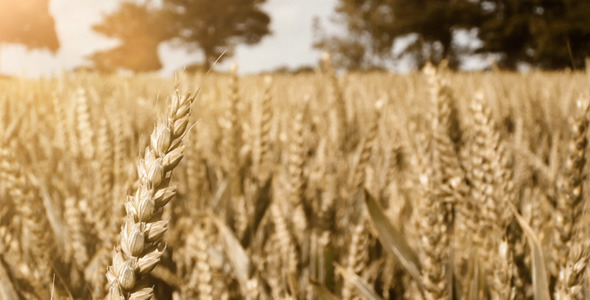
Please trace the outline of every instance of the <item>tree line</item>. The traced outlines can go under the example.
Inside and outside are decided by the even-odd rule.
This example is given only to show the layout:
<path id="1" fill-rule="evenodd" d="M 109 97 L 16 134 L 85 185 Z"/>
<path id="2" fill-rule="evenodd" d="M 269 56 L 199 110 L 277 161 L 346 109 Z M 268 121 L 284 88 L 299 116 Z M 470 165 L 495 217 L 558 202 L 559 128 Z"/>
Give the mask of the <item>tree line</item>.
<path id="1" fill-rule="evenodd" d="M 398 59 L 403 56 L 410 56 L 417 66 L 422 66 L 428 61 L 436 63 L 448 58 L 450 66 L 456 68 L 460 66 L 463 58 L 469 55 L 480 55 L 493 57 L 498 66 L 509 69 L 515 69 L 521 64 L 545 69 L 576 68 L 583 68 L 585 56 L 590 55 L 590 1 L 582 0 L 367 0 L 338 0 L 336 11 L 336 22 L 344 27 L 346 34 L 340 35 L 324 35 L 320 33 L 315 42 L 315 46 L 337 54 L 340 65 L 348 69 L 368 69 L 378 67 L 384 62 Z M 474 43 L 470 46 L 461 45 L 455 36 L 461 31 L 475 32 Z M 393 53 L 394 43 L 404 37 L 406 41 L 405 48 L 399 53 Z"/>
<path id="2" fill-rule="evenodd" d="M 500 68 L 515 69 L 522 65 L 546 69 L 583 68 L 584 58 L 590 54 L 590 1 L 578 0 L 338 0 L 333 19 L 339 29 L 337 34 L 327 34 L 319 22 L 314 23 L 314 47 L 331 53 L 337 67 L 349 70 L 372 70 L 404 58 L 411 60 L 417 68 L 428 62 L 438 63 L 446 58 L 452 68 L 460 68 L 467 56 L 491 57 Z M 165 42 L 188 51 L 200 51 L 203 57 L 202 68 L 208 69 L 221 53 L 228 52 L 221 59 L 229 58 L 238 44 L 255 44 L 271 33 L 269 15 L 262 7 L 266 0 L 163 0 L 157 6 L 149 1 L 124 1 L 113 11 L 104 15 L 100 23 L 93 25 L 95 31 L 108 37 L 119 40 L 119 44 L 111 49 L 98 51 L 87 57 L 94 69 L 105 72 L 126 69 L 137 72 L 154 71 L 163 68 L 158 53 L 158 47 Z M 49 0 L 0 0 L 0 45 L 8 43 L 24 44 L 29 49 L 47 49 L 55 53 L 59 47 L 59 41 L 55 32 L 55 22 L 49 12 Z M 469 38 L 459 38 L 461 34 L 471 33 Z M 400 44 L 402 50 L 394 51 Z"/>
<path id="3" fill-rule="evenodd" d="M 266 0 L 163 0 L 158 6 L 149 1 L 127 1 L 120 2 L 117 9 L 102 16 L 100 23 L 93 25 L 92 29 L 101 34 L 119 41 L 118 45 L 110 49 L 100 50 L 86 58 L 92 63 L 91 68 L 105 73 L 123 69 L 139 72 L 157 71 L 163 67 L 158 52 L 158 47 L 165 42 L 188 51 L 200 51 L 203 55 L 202 68 L 208 69 L 215 60 L 231 57 L 232 51 L 239 44 L 256 44 L 264 37 L 270 34 L 270 16 L 261 8 Z M 48 49 L 55 53 L 60 46 L 55 30 L 55 22 L 49 11 L 49 0 L 0 0 L 0 45 L 10 43 L 23 44 L 29 49 Z M 223 52 L 228 53 L 219 58 Z"/>

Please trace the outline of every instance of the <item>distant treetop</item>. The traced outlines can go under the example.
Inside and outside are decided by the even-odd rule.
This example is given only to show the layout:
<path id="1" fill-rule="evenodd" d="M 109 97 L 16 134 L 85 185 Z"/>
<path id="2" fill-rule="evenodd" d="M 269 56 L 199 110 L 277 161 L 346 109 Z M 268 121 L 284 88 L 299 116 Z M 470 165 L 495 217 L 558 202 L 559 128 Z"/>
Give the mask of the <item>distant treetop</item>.
<path id="1" fill-rule="evenodd" d="M 101 23 L 93 26 L 93 30 L 112 38 L 116 38 L 120 40 L 120 44 L 114 48 L 100 51 L 93 53 L 89 58 L 93 63 L 95 69 L 104 72 L 111 72 L 120 68 L 140 72 L 156 71 L 162 68 L 162 64 L 159 57 L 158 50 L 158 46 L 164 39 L 164 35 L 165 26 L 160 25 L 161 16 L 160 12 L 156 9 L 145 4 L 138 4 L 130 2 L 125 2 L 120 5 L 118 9 L 110 14 L 105 15 Z"/>
<path id="2" fill-rule="evenodd" d="M 0 0 L 0 45 L 5 43 L 10 44 L 22 44 L 28 49 L 47 49 L 54 53 L 59 49 L 60 45 L 55 29 L 55 23 L 53 18 L 49 12 L 49 0 Z"/>
<path id="3" fill-rule="evenodd" d="M 338 0 L 336 11 L 336 22 L 344 27 L 346 35 L 326 35 L 316 23 L 315 47 L 332 53 L 335 64 L 344 69 L 365 69 L 388 62 L 396 61 L 403 57 L 410 57 L 418 68 L 428 61 L 435 63 L 448 58 L 450 68 L 460 67 L 463 56 L 474 54 L 494 55 L 500 67 L 514 69 L 521 63 L 547 69 L 559 69 L 567 67 L 583 68 L 585 56 L 590 55 L 590 1 L 580 0 L 366 0 Z M 455 36 L 462 30 L 476 33 L 476 40 L 468 46 L 462 45 Z M 394 43 L 401 40 L 406 43 L 400 53 L 394 53 Z"/>
<path id="4" fill-rule="evenodd" d="M 200 50 L 203 54 L 204 60 L 202 64 L 208 70 L 212 64 L 223 52 L 227 52 L 221 59 L 229 58 L 237 44 L 246 44 L 251 45 L 260 42 L 262 38 L 270 33 L 269 25 L 271 20 L 267 13 L 263 11 L 261 6 L 266 0 L 163 0 L 162 5 L 157 7 L 149 5 L 149 1 L 143 4 L 134 2 L 123 2 L 116 11 L 104 16 L 102 22 L 92 27 L 95 31 L 120 40 L 120 45 L 112 49 L 97 52 L 89 56 L 96 68 L 103 71 L 112 71 L 121 68 L 139 72 L 160 70 L 162 66 L 158 53 L 158 47 L 163 42 L 169 41 L 173 47 L 184 48 L 189 51 Z"/>

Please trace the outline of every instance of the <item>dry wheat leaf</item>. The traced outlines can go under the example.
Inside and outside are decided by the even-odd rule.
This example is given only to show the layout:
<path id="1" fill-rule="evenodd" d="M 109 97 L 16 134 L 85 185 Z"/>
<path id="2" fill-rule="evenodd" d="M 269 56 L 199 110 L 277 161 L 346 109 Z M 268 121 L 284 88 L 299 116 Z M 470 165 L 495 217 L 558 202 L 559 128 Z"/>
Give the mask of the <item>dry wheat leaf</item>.
<path id="1" fill-rule="evenodd" d="M 366 299 L 371 300 L 383 300 L 366 281 L 362 278 L 357 275 L 353 272 L 336 264 L 335 263 L 336 270 L 343 276 L 345 280 L 351 283 L 356 288 L 358 293 Z"/>
<path id="2" fill-rule="evenodd" d="M 545 266 L 541 244 L 536 235 L 532 229 L 511 203 L 508 203 L 511 209 L 513 214 L 526 235 L 531 247 L 532 267 L 532 275 L 535 300 L 551 300 L 547 274 Z"/>
<path id="3" fill-rule="evenodd" d="M 365 189 L 365 201 L 370 218 L 378 233 L 378 237 L 385 249 L 395 256 L 418 284 L 421 288 L 423 285 L 420 278 L 420 266 L 418 258 L 415 252 L 411 248 L 401 233 L 399 233 L 391 223 L 374 197 Z"/>

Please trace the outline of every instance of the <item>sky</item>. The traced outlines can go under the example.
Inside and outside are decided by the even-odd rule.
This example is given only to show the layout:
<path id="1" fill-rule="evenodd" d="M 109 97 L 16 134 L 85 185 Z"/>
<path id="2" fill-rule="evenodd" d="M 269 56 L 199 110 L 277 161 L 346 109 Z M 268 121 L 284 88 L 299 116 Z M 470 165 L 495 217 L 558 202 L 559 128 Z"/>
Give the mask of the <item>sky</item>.
<path id="1" fill-rule="evenodd" d="M 35 78 L 55 74 L 63 70 L 69 70 L 77 66 L 89 64 L 84 58 L 96 51 L 113 47 L 117 42 L 92 31 L 91 26 L 100 22 L 102 15 L 115 9 L 122 0 L 50 0 L 50 11 L 56 23 L 56 29 L 61 46 L 55 56 L 48 51 L 33 50 L 28 52 L 22 45 L 3 45 L 0 49 L 0 74 L 5 74 Z M 328 24 L 337 0 L 267 0 L 263 7 L 270 14 L 272 35 L 265 37 L 260 43 L 253 46 L 238 46 L 234 57 L 221 64 L 218 68 L 227 68 L 233 62 L 237 62 L 241 74 L 255 73 L 283 66 L 295 67 L 303 65 L 315 65 L 322 53 L 312 48 L 312 21 L 315 16 L 319 17 L 323 24 Z M 200 61 L 201 57 L 199 53 L 187 53 L 182 49 L 175 49 L 164 43 L 159 50 L 164 67 L 159 73 L 164 76 L 170 76 L 177 70 L 194 62 Z"/>

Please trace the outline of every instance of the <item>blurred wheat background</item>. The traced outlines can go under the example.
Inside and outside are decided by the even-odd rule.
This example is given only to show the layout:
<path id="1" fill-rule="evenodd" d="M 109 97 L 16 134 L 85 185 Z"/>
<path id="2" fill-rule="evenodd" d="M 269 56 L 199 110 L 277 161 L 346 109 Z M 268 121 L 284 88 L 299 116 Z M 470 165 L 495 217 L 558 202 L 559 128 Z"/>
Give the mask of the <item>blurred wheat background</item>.
<path id="1" fill-rule="evenodd" d="M 237 76 L 234 68 L 230 74 L 182 73 L 174 81 L 147 76 L 128 78 L 90 74 L 67 75 L 45 80 L 2 80 L 0 84 L 2 137 L 0 199 L 0 294 L 5 299 L 341 299 L 583 299 L 590 286 L 585 275 L 588 258 L 588 218 L 585 212 L 586 158 L 588 118 L 588 78 L 580 72 L 514 74 L 497 72 L 463 74 L 428 65 L 422 72 L 406 76 L 380 73 L 351 73 L 337 78 L 326 55 L 319 71 L 307 75 Z"/>

